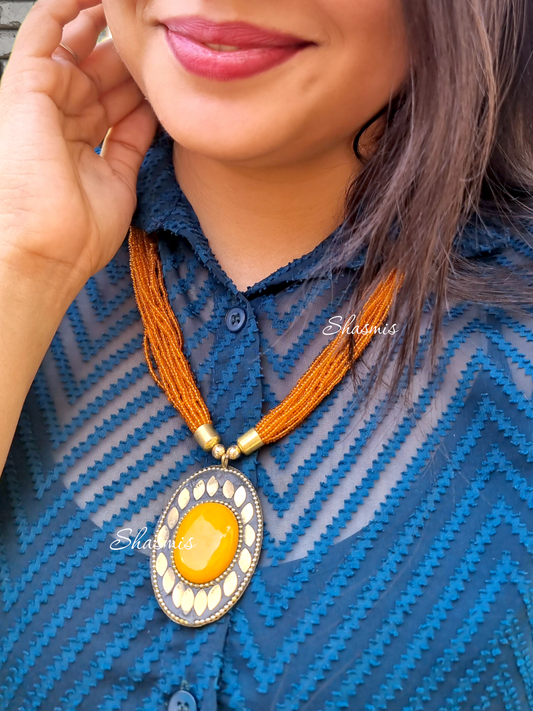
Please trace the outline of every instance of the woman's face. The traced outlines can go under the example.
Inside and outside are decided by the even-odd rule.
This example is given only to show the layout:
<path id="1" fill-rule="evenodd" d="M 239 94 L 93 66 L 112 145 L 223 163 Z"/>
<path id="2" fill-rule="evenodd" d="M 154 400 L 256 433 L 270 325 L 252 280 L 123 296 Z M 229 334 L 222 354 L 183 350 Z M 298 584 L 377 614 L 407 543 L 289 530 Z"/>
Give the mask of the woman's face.
<path id="1" fill-rule="evenodd" d="M 328 154 L 338 155 L 340 149 L 349 151 L 358 129 L 381 108 L 399 88 L 408 71 L 408 54 L 400 0 L 104 0 L 104 6 L 116 48 L 169 134 L 188 150 L 199 152 L 219 160 L 238 161 L 253 167 L 304 161 Z M 289 38 L 223 34 L 201 24 L 202 20 L 213 23 L 247 22 L 265 31 L 294 36 Z M 204 46 L 200 40 L 242 47 L 234 55 Z M 253 74 L 252 66 L 264 69 Z"/>

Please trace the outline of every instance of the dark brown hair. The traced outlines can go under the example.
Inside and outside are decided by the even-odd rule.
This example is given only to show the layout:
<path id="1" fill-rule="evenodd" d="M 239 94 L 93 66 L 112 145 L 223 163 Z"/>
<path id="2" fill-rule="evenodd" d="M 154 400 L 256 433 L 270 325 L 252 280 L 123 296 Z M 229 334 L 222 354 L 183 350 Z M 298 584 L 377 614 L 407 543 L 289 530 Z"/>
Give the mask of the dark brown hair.
<path id="1" fill-rule="evenodd" d="M 340 266 L 363 247 L 368 251 L 358 280 L 350 313 L 358 313 L 366 296 L 392 267 L 401 270 L 406 277 L 389 319 L 401 327 L 396 336 L 379 339 L 376 376 L 379 382 L 395 349 L 397 354 L 390 391 L 396 391 L 403 373 L 413 373 L 423 309 L 429 302 L 432 307 L 433 347 L 430 354 L 434 359 L 444 311 L 453 300 L 475 301 L 511 307 L 525 301 L 533 305 L 533 291 L 511 270 L 460 254 L 456 245 L 465 228 L 486 230 L 488 223 L 526 238 L 533 219 L 533 0 L 402 0 L 411 56 L 411 74 L 398 96 L 362 129 L 354 147 L 364 166 L 347 193 L 345 228 L 328 257 L 332 267 Z M 381 128 L 366 158 L 359 140 L 370 126 Z"/>

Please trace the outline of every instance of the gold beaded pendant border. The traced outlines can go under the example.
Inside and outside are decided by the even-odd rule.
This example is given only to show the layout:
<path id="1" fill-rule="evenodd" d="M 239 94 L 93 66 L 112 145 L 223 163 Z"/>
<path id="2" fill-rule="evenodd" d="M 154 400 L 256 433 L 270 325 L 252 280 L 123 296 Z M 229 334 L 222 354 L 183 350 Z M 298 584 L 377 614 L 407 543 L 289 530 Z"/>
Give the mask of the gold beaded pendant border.
<path id="1" fill-rule="evenodd" d="M 258 495 L 247 477 L 234 468 L 217 465 L 202 469 L 186 479 L 174 493 L 161 515 L 154 533 L 154 543 L 151 554 L 151 578 L 155 596 L 161 608 L 170 619 L 185 626 L 198 627 L 217 620 L 227 612 L 239 599 L 249 583 L 254 572 L 261 552 L 263 533 L 263 518 Z M 231 562 L 222 574 L 208 583 L 200 584 L 190 582 L 181 575 L 175 566 L 172 545 L 181 521 L 190 510 L 204 502 L 217 502 L 225 505 L 235 514 L 239 529 L 239 538 L 236 552 Z"/>

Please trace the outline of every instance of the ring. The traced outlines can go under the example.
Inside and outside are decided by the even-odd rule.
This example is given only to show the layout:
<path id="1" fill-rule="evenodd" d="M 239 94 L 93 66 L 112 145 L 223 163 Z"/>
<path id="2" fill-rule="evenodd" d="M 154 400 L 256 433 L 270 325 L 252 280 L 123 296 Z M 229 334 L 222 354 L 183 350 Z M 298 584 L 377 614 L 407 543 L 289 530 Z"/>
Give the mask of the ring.
<path id="1" fill-rule="evenodd" d="M 63 43 L 60 43 L 59 46 L 61 47 L 71 54 L 75 61 L 77 66 L 79 66 L 79 59 L 76 53 L 67 45 Z"/>

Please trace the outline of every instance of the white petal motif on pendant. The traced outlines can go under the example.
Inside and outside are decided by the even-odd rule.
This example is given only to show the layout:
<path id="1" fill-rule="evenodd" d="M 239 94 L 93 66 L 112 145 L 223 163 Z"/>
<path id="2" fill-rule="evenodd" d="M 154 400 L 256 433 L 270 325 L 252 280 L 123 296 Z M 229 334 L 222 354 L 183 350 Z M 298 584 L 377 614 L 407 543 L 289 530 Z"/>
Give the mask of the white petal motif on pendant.
<path id="1" fill-rule="evenodd" d="M 254 513 L 254 510 L 251 502 L 249 502 L 249 503 L 245 505 L 241 512 L 242 519 L 245 524 L 249 522 L 252 518 Z"/>
<path id="2" fill-rule="evenodd" d="M 167 557 L 164 552 L 160 552 L 156 560 L 156 571 L 158 575 L 162 577 L 167 569 L 168 565 Z"/>
<path id="3" fill-rule="evenodd" d="M 219 603 L 222 595 L 222 591 L 220 585 L 216 584 L 210 591 L 208 595 L 208 607 L 210 611 L 214 609 Z"/>
<path id="4" fill-rule="evenodd" d="M 185 507 L 188 503 L 190 499 L 190 494 L 189 490 L 187 488 L 183 489 L 179 495 L 178 500 L 178 504 L 181 509 L 184 509 Z"/>
<path id="5" fill-rule="evenodd" d="M 219 487 L 218 481 L 217 480 L 215 476 L 213 475 L 209 480 L 207 484 L 207 491 L 209 495 L 209 496 L 213 496 L 217 491 Z"/>
<path id="6" fill-rule="evenodd" d="M 244 534 L 244 538 L 246 545 L 251 547 L 255 541 L 256 535 L 255 531 L 251 525 L 247 524 L 245 527 Z"/>
<path id="7" fill-rule="evenodd" d="M 169 530 L 167 526 L 163 525 L 159 532 L 157 536 L 157 544 L 158 548 L 164 548 L 169 539 Z"/>
<path id="8" fill-rule="evenodd" d="M 187 588 L 187 589 L 183 595 L 181 602 L 181 606 L 184 613 L 187 614 L 192 609 L 194 602 L 194 594 L 191 588 Z"/>
<path id="9" fill-rule="evenodd" d="M 175 574 L 172 568 L 168 568 L 163 578 L 162 582 L 164 591 L 168 594 L 172 589 L 174 585 L 175 581 Z"/>
<path id="10" fill-rule="evenodd" d="M 245 573 L 249 570 L 251 563 L 251 555 L 248 549 L 244 548 L 241 553 L 239 559 L 238 563 L 240 568 L 243 573 Z"/>
<path id="11" fill-rule="evenodd" d="M 177 609 L 178 607 L 179 609 L 182 599 L 185 588 L 184 584 L 180 581 L 174 589 L 172 596 L 172 600 Z"/>
<path id="12" fill-rule="evenodd" d="M 234 487 L 233 483 L 229 480 L 226 480 L 226 481 L 223 486 L 223 490 L 224 496 L 228 499 L 232 498 L 234 493 Z"/>
<path id="13" fill-rule="evenodd" d="M 179 518 L 179 514 L 178 510 L 174 507 L 169 511 L 167 519 L 168 525 L 171 531 L 174 528 L 177 523 Z"/>
<path id="14" fill-rule="evenodd" d="M 244 486 L 240 486 L 237 490 L 235 494 L 234 499 L 235 505 L 239 508 L 244 502 L 246 498 L 246 490 Z"/>
<path id="15" fill-rule="evenodd" d="M 224 582 L 223 587 L 224 594 L 228 597 L 232 595 L 236 588 L 238 583 L 237 573 L 233 570 L 227 577 Z"/>
<path id="16" fill-rule="evenodd" d="M 205 490 L 205 483 L 203 479 L 200 479 L 195 485 L 193 491 L 193 495 L 195 500 L 198 500 L 204 494 Z"/>
<path id="17" fill-rule="evenodd" d="M 194 609 L 197 615 L 200 616 L 204 613 L 207 605 L 207 595 L 204 589 L 200 589 L 196 595 L 194 603 Z"/>

